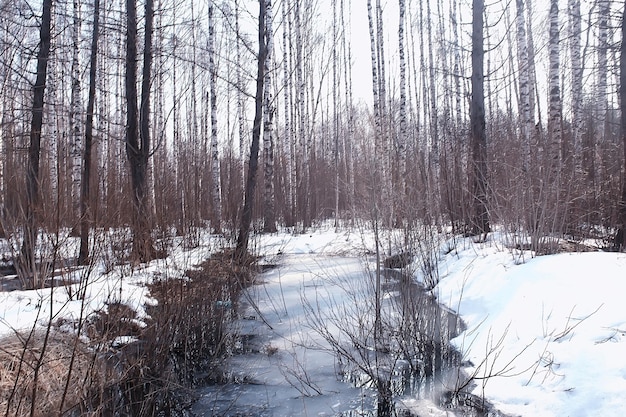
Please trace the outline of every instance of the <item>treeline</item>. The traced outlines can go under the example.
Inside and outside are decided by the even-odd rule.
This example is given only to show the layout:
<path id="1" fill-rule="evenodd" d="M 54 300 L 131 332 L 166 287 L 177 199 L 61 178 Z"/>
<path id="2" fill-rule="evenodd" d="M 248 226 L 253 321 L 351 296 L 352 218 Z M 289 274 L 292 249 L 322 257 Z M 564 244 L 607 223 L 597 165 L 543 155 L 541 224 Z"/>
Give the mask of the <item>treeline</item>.
<path id="1" fill-rule="evenodd" d="M 373 217 L 390 227 L 423 223 L 451 226 L 455 232 L 485 232 L 492 223 L 532 236 L 534 249 L 550 250 L 551 237 L 606 237 L 622 226 L 620 204 L 624 159 L 618 95 L 619 53 L 622 3 L 600 0 L 581 5 L 581 0 L 551 1 L 549 6 L 532 0 L 471 5 L 455 0 L 399 1 L 384 8 L 379 0 L 366 2 L 307 0 L 249 3 L 238 0 L 198 2 L 191 0 L 100 1 L 24 0 L 0 4 L 0 197 L 3 233 L 20 241 L 25 266 L 33 262 L 36 231 L 68 228 L 84 239 L 80 259 L 88 259 L 88 230 L 131 226 L 135 237 L 133 252 L 140 261 L 156 256 L 153 239 L 174 233 L 186 236 L 192 245 L 200 227 L 235 237 L 242 218 L 255 122 L 258 129 L 259 168 L 255 179 L 259 186 L 250 194 L 251 224 L 257 230 L 274 231 L 278 225 L 303 229 L 320 219 L 334 219 L 337 223 Z M 477 158 L 471 117 L 477 79 L 484 83 L 485 147 Z M 484 10 L 480 46 L 467 28 L 477 7 Z M 483 75 L 474 76 L 473 52 L 484 52 Z M 370 57 L 356 54 L 367 44 Z"/>

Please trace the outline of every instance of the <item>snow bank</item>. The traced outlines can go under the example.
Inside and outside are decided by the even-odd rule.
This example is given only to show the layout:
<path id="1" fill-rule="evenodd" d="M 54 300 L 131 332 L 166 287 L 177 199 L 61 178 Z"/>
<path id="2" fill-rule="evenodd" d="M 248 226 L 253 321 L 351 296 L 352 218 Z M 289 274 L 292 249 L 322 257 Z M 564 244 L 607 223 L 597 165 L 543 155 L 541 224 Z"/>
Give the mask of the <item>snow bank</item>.
<path id="1" fill-rule="evenodd" d="M 478 378 L 474 393 L 486 397 L 504 412 L 524 416 L 622 416 L 626 410 L 626 329 L 626 310 L 623 303 L 626 290 L 626 255 L 613 253 L 568 253 L 534 258 L 518 265 L 509 249 L 492 244 L 473 244 L 463 241 L 457 245 L 460 249 L 445 256 L 440 263 L 441 282 L 436 289 L 440 300 L 460 313 L 469 329 L 453 341 L 471 363 L 467 370 Z"/>

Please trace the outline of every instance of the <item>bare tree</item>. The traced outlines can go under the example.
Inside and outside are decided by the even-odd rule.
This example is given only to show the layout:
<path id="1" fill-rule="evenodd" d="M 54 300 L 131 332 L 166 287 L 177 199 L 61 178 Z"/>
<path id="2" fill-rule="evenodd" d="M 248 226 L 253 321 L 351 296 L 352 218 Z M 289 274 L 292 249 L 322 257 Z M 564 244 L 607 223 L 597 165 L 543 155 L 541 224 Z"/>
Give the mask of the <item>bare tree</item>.
<path id="1" fill-rule="evenodd" d="M 581 54 L 581 9 L 580 0 L 569 0 L 568 4 L 569 10 L 569 23 L 570 55 L 572 71 L 571 86 L 571 94 L 573 150 L 574 166 L 577 173 L 582 172 L 582 152 L 583 116 L 582 112 L 583 106 L 583 70 Z"/>
<path id="2" fill-rule="evenodd" d="M 470 112 L 472 156 L 472 196 L 474 203 L 474 217 L 472 221 L 473 233 L 486 235 L 490 230 L 487 202 L 487 154 L 486 149 L 487 143 L 484 101 L 484 54 L 483 35 L 484 21 L 483 17 L 484 11 L 484 0 L 473 0 L 472 37 L 472 92 Z"/>
<path id="3" fill-rule="evenodd" d="M 42 18 L 39 37 L 40 41 L 36 69 L 36 79 L 33 88 L 33 96 L 32 115 L 30 133 L 30 143 L 28 151 L 28 158 L 26 176 L 26 198 L 24 234 L 19 263 L 25 274 L 35 273 L 35 249 L 37 238 L 37 208 L 40 197 L 40 157 L 44 102 L 44 95 L 46 86 L 48 62 L 50 54 L 52 9 L 54 0 L 44 0 Z"/>
<path id="4" fill-rule="evenodd" d="M 276 227 L 274 177 L 274 137 L 273 126 L 275 109 L 274 96 L 272 92 L 273 38 L 273 17 L 272 4 L 271 0 L 266 0 L 265 23 L 265 30 L 266 50 L 264 76 L 264 100 L 263 145 L 264 179 L 265 186 L 264 201 L 264 232 L 276 232 Z"/>
<path id="5" fill-rule="evenodd" d="M 406 13 L 404 0 L 399 0 L 399 17 L 398 38 L 399 48 L 400 86 L 399 132 L 398 143 L 398 151 L 400 155 L 400 169 L 399 173 L 400 181 L 400 189 L 404 198 L 406 168 L 406 154 L 407 130 L 407 100 L 406 85 L 407 81 L 406 72 L 405 45 L 405 29 Z"/>
<path id="6" fill-rule="evenodd" d="M 89 233 L 92 222 L 92 214 L 90 209 L 92 156 L 94 111 L 96 95 L 96 89 L 98 57 L 98 47 L 100 15 L 100 0 L 94 0 L 93 22 L 91 44 L 90 58 L 89 85 L 85 131 L 85 138 L 83 156 L 80 204 L 81 208 L 80 225 L 80 245 L 79 250 L 78 263 L 82 265 L 86 263 L 89 256 Z"/>
<path id="7" fill-rule="evenodd" d="M 217 77 L 217 69 L 215 63 L 215 33 L 214 10 L 214 2 L 211 0 L 209 3 L 208 15 L 209 14 L 209 65 L 210 87 L 211 125 L 211 166 L 212 180 L 211 197 L 213 209 L 213 229 L 217 232 L 221 232 L 221 222 L 222 214 L 220 167 L 220 163 L 218 146 L 217 107 L 217 95 L 216 91 Z"/>
<path id="8" fill-rule="evenodd" d="M 137 86 L 137 23 L 136 0 L 127 0 L 126 67 L 125 83 L 127 107 L 126 152 L 130 165 L 132 193 L 133 258 L 137 261 L 145 262 L 155 258 L 156 254 L 151 234 L 151 214 L 147 176 L 150 151 L 150 97 L 152 52 L 152 38 L 154 11 L 153 0 L 145 0 L 145 29 L 141 97 L 141 108 L 138 107 Z"/>
<path id="9" fill-rule="evenodd" d="M 517 12 L 516 19 L 517 35 L 519 83 L 519 111 L 522 136 L 522 158 L 524 171 L 528 171 L 530 167 L 531 151 L 531 133 L 534 127 L 532 120 L 531 111 L 530 68 L 524 10 L 524 0 L 516 0 Z"/>
<path id="10" fill-rule="evenodd" d="M 596 127 L 594 137 L 594 153 L 593 164 L 594 168 L 593 177 L 596 185 L 595 189 L 597 190 L 601 187 L 600 183 L 602 179 L 604 169 L 600 149 L 605 140 L 608 104 L 607 96 L 608 80 L 609 27 L 610 11 L 610 0 L 598 0 L 598 18 L 597 75 L 597 81 L 595 98 L 596 108 Z"/>
<path id="11" fill-rule="evenodd" d="M 73 0 L 72 48 L 71 81 L 70 125 L 71 135 L 70 153 L 71 161 L 71 197 L 72 221 L 75 222 L 73 229 L 74 234 L 78 234 L 78 229 L 80 216 L 81 164 L 82 160 L 81 155 L 82 146 L 81 141 L 82 112 L 81 107 L 81 95 L 80 56 L 81 7 L 80 0 Z"/>
<path id="12" fill-rule="evenodd" d="M 244 260 L 247 254 L 254 201 L 257 179 L 259 146 L 261 131 L 261 123 L 263 108 L 264 74 L 267 50 L 266 43 L 266 32 L 265 16 L 267 5 L 271 0 L 259 0 L 258 45 L 259 50 L 258 55 L 255 103 L 255 114 L 253 123 L 252 138 L 247 179 L 246 183 L 244 205 L 242 211 L 241 220 L 234 257 L 236 261 L 240 262 Z"/>
<path id="13" fill-rule="evenodd" d="M 562 157 L 562 106 L 559 77 L 560 65 L 559 13 L 558 0 L 551 0 L 549 20 L 549 71 L 548 75 L 549 91 L 549 123 L 548 127 L 550 140 L 550 155 L 551 161 L 550 165 L 552 174 L 556 176 L 560 173 Z"/>
<path id="14" fill-rule="evenodd" d="M 619 87 L 620 109 L 621 113 L 620 118 L 620 123 L 623 146 L 623 156 L 622 163 L 625 170 L 626 168 L 626 5 L 624 5 L 622 16 L 621 32 L 622 38 L 620 49 L 620 64 Z M 619 216 L 617 233 L 615 237 L 614 244 L 616 250 L 623 250 L 625 241 L 624 236 L 626 232 L 626 180 L 622 178 L 621 191 L 621 197 L 618 203 Z"/>

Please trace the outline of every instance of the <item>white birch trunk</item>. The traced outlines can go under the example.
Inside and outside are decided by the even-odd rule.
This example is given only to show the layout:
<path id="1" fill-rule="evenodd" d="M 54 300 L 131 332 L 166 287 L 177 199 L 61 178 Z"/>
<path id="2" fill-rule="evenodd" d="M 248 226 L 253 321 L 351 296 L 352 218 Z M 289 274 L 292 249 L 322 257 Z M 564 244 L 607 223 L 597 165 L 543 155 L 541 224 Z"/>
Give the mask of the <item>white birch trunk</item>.
<path id="1" fill-rule="evenodd" d="M 428 56 L 429 68 L 428 66 L 429 74 L 430 111 L 430 133 L 431 155 L 434 168 L 434 175 L 435 187 L 438 182 L 439 174 L 439 154 L 438 121 L 438 109 L 436 85 L 435 67 L 435 63 L 433 55 L 433 48 L 432 25 L 430 16 L 432 16 L 431 5 L 430 0 L 426 0 L 426 11 L 427 15 L 426 22 Z"/>
<path id="2" fill-rule="evenodd" d="M 63 91 L 63 85 L 65 78 L 65 73 L 56 55 L 59 40 L 59 35 L 57 31 L 58 22 L 53 18 L 51 31 L 57 36 L 53 35 L 51 41 L 51 51 L 49 59 L 49 77 L 47 83 L 48 90 L 46 94 L 46 100 L 50 100 L 52 118 L 49 124 L 44 120 L 42 130 L 50 129 L 49 144 L 42 146 L 48 150 L 48 163 L 50 171 L 50 194 L 49 199 L 41 200 L 45 202 L 50 202 L 50 207 L 57 207 L 59 195 L 59 157 L 62 144 L 60 137 L 65 128 L 64 123 L 63 110 L 65 106 L 64 94 L 58 90 Z"/>
<path id="3" fill-rule="evenodd" d="M 451 0 L 452 5 L 451 10 L 452 10 L 451 14 L 453 33 L 454 62 L 453 71 L 455 82 L 455 104 L 456 124 L 455 129 L 460 130 L 463 123 L 462 97 L 461 86 L 461 48 L 459 42 L 459 27 L 457 14 L 458 14 L 457 0 Z"/>
<path id="4" fill-rule="evenodd" d="M 596 118 L 597 122 L 596 131 L 594 137 L 594 178 L 597 185 L 602 181 L 603 163 L 600 153 L 600 144 L 604 143 L 605 137 L 608 104 L 607 95 L 608 65 L 608 55 L 609 45 L 608 40 L 610 4 L 610 0 L 599 0 L 598 3 L 599 8 L 598 13 L 598 56 L 597 89 L 595 101 L 596 105 Z"/>
<path id="5" fill-rule="evenodd" d="M 382 167 L 381 166 L 381 152 L 378 144 L 381 136 L 381 114 L 380 101 L 379 74 L 378 70 L 379 68 L 377 60 L 378 59 L 374 23 L 374 18 L 372 14 L 372 7 L 371 0 L 367 0 L 368 18 L 369 25 L 370 45 L 372 72 L 373 101 L 374 113 L 374 121 L 376 130 L 375 134 L 377 143 L 376 146 L 378 149 L 376 161 L 377 161 L 377 170 L 379 174 Z"/>
<path id="6" fill-rule="evenodd" d="M 400 155 L 400 184 L 402 196 L 404 196 L 406 169 L 406 153 L 407 131 L 407 104 L 406 81 L 406 69 L 405 46 L 405 23 L 406 19 L 405 14 L 405 0 L 399 0 L 399 26 L 398 33 L 399 55 L 400 79 L 400 107 L 399 111 L 400 115 L 399 128 L 398 148 Z"/>
<path id="7" fill-rule="evenodd" d="M 245 115 L 245 105 L 244 94 L 245 88 L 243 80 L 242 68 L 241 64 L 236 66 L 237 88 L 237 110 L 239 129 L 238 128 L 239 140 L 239 157 L 243 164 L 246 155 L 245 151 L 247 147 L 246 142 Z M 241 51 L 240 24 L 240 16 L 239 1 L 235 0 L 235 30 L 236 42 L 235 46 L 237 63 L 241 63 L 242 58 Z M 242 185 L 245 189 L 245 176 L 242 168 Z"/>
<path id="8" fill-rule="evenodd" d="M 346 15 L 344 0 L 341 0 L 341 24 L 343 36 L 342 37 L 342 44 L 344 71 L 345 95 L 348 116 L 348 132 L 347 136 L 343 141 L 343 149 L 345 164 L 346 178 L 349 200 L 348 199 L 349 208 L 353 211 L 355 198 L 354 169 L 354 131 L 355 133 L 352 85 L 352 73 L 351 44 L 350 40 L 351 34 L 350 26 L 346 31 L 345 15 Z M 351 16 L 351 5 L 349 5 L 348 16 Z M 351 220 L 354 221 L 354 211 Z"/>
<path id="9" fill-rule="evenodd" d="M 572 72 L 571 88 L 572 92 L 571 98 L 573 147 L 574 157 L 574 165 L 577 173 L 582 172 L 582 143 L 583 121 L 582 107 L 583 95 L 583 70 L 581 54 L 581 7 L 580 0 L 569 0 L 568 4 L 569 8 L 569 24 L 570 52 Z"/>
<path id="10" fill-rule="evenodd" d="M 332 73 L 333 77 L 332 94 L 333 118 L 333 131 L 332 133 L 334 141 L 333 154 L 335 190 L 334 201 L 335 205 L 334 210 L 334 223 L 336 232 L 339 227 L 339 207 L 340 185 L 339 158 L 339 135 L 339 105 L 338 101 L 339 91 L 339 72 L 338 65 L 339 57 L 338 53 L 339 43 L 338 10 L 338 6 L 337 2 L 333 2 L 333 12 L 332 31 L 333 35 L 332 52 Z"/>
<path id="11" fill-rule="evenodd" d="M 551 0 L 551 4 L 549 18 L 549 68 L 548 81 L 549 85 L 548 122 L 548 130 L 550 137 L 550 146 L 551 170 L 553 175 L 558 175 L 560 171 L 562 157 L 561 153 L 562 133 L 562 107 L 559 76 L 560 64 L 559 14 L 558 0 Z"/>
<path id="12" fill-rule="evenodd" d="M 82 120 L 80 81 L 80 49 L 81 13 L 79 0 L 73 0 L 72 56 L 71 73 L 71 92 L 70 115 L 70 127 L 71 135 L 70 150 L 71 172 L 71 199 L 72 221 L 78 225 L 78 221 L 80 217 L 80 201 L 82 158 L 82 136 L 81 132 Z M 75 232 L 79 231 L 76 227 Z"/>
<path id="13" fill-rule="evenodd" d="M 266 49 L 264 79 L 264 101 L 263 144 L 265 195 L 264 196 L 264 231 L 269 232 L 276 232 L 276 226 L 274 186 L 274 152 L 273 121 L 275 110 L 272 79 L 273 73 L 273 12 L 271 0 L 265 0 L 265 45 Z"/>
<path id="14" fill-rule="evenodd" d="M 296 41 L 296 73 L 298 116 L 298 128 L 299 132 L 298 137 L 300 144 L 301 152 L 300 157 L 302 161 L 300 171 L 300 177 L 297 185 L 303 192 L 302 204 L 305 205 L 301 209 L 303 223 L 305 228 L 310 223 L 309 184 L 309 151 L 310 149 L 306 133 L 306 106 L 307 102 L 306 97 L 306 82 L 304 76 L 304 48 L 302 32 L 301 15 L 302 14 L 300 1 L 296 1 L 296 6 L 294 12 L 294 22 Z"/>
<path id="15" fill-rule="evenodd" d="M 516 17 L 517 35 L 518 69 L 519 95 L 519 104 L 520 126 L 522 141 L 522 166 L 524 172 L 528 172 L 530 167 L 531 159 L 531 134 L 533 127 L 531 114 L 530 69 L 524 10 L 524 0 L 516 0 L 517 13 Z"/>
<path id="16" fill-rule="evenodd" d="M 294 197 L 295 181 L 292 179 L 295 174 L 294 157 L 292 150 L 292 146 L 294 138 L 293 131 L 291 127 L 292 120 L 291 105 L 291 79 L 290 75 L 291 69 L 291 62 L 289 48 L 292 44 L 288 40 L 291 34 L 291 14 L 288 10 L 287 1 L 282 1 L 282 10 L 283 30 L 282 35 L 283 57 L 283 91 L 284 107 L 283 152 L 286 162 L 285 188 L 286 212 L 286 226 L 292 225 L 293 219 Z"/>
<path id="17" fill-rule="evenodd" d="M 526 25 L 527 23 L 527 28 L 526 32 L 527 36 L 528 60 L 529 64 L 529 97 L 531 121 L 531 125 L 534 126 L 535 122 L 536 108 L 538 107 L 537 90 L 537 83 L 535 63 L 535 53 L 533 33 L 532 28 L 533 14 L 532 10 L 533 0 L 527 0 L 526 6 L 527 18 Z M 540 112 L 536 112 L 539 114 L 539 121 L 541 122 Z M 532 137 L 530 141 L 533 141 Z"/>
<path id="18" fill-rule="evenodd" d="M 215 50 L 215 34 L 214 11 L 214 5 L 213 0 L 209 4 L 209 65 L 210 87 L 211 128 L 211 167 L 212 181 L 211 194 L 213 210 L 213 227 L 216 232 L 221 232 L 221 221 L 222 215 L 221 204 L 221 192 L 220 165 L 218 145 L 217 120 L 217 96 L 216 92 L 217 76 L 217 70 L 215 62 L 216 51 Z"/>

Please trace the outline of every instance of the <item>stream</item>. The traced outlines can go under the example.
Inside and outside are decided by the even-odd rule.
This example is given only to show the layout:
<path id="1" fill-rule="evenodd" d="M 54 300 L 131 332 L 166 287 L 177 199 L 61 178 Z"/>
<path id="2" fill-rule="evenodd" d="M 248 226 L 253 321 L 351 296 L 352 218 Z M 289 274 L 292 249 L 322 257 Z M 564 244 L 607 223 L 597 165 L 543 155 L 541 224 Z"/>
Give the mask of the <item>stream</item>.
<path id="1" fill-rule="evenodd" d="M 460 369 L 460 355 L 449 346 L 449 341 L 463 331 L 463 324 L 455 313 L 439 304 L 435 298 L 398 270 L 385 269 L 381 278 L 381 320 L 375 320 L 373 291 L 375 279 L 371 264 L 361 258 L 301 255 L 288 256 L 279 267 L 259 275 L 256 284 L 247 290 L 238 307 L 239 315 L 231 330 L 235 336 L 230 354 L 221 366 L 227 383 L 199 388 L 192 411 L 196 416 L 252 417 L 275 416 L 376 416 L 380 397 L 377 382 L 384 381 L 385 390 L 393 399 L 394 415 L 403 416 L 429 415 L 437 416 L 488 415 L 474 407 L 460 406 L 458 396 L 452 402 L 450 392 L 465 381 Z"/>

